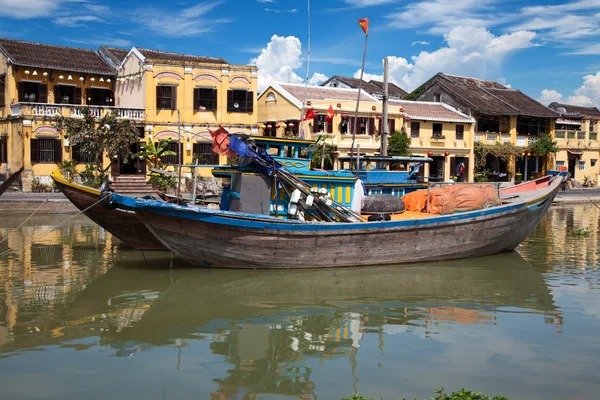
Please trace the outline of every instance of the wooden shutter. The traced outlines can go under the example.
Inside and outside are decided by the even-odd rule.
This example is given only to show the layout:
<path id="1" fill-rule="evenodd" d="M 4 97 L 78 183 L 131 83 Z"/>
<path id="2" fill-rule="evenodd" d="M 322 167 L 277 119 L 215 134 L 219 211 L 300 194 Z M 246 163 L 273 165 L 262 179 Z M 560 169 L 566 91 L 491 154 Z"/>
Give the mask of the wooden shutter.
<path id="1" fill-rule="evenodd" d="M 356 121 L 354 117 L 348 117 L 349 121 L 349 125 L 350 129 L 348 133 L 347 131 L 347 134 L 354 134 L 355 124 L 356 126 Z"/>
<path id="2" fill-rule="evenodd" d="M 0 106 L 4 106 L 5 105 L 5 101 L 6 93 L 5 95 L 6 87 L 6 83 L 5 85 L 6 80 L 6 76 L 4 75 L 0 75 Z"/>
<path id="3" fill-rule="evenodd" d="M 193 112 L 195 112 L 199 111 L 200 103 L 200 88 L 194 88 L 193 93 L 193 108 L 194 108 Z"/>
<path id="4" fill-rule="evenodd" d="M 457 169 L 456 167 L 457 161 L 456 157 L 451 157 L 450 160 L 450 178 L 451 178 L 457 174 Z"/>
<path id="5" fill-rule="evenodd" d="M 0 139 L 0 162 L 5 163 L 8 161 L 7 152 L 8 143 L 8 139 L 7 137 L 3 137 L 1 138 Z"/>
<path id="6" fill-rule="evenodd" d="M 54 99 L 54 104 L 59 104 L 61 103 L 60 94 L 60 87 L 59 85 L 55 85 L 53 89 Z"/>
<path id="7" fill-rule="evenodd" d="M 74 95 L 73 104 L 82 104 L 82 88 L 75 87 L 74 90 Z"/>
<path id="8" fill-rule="evenodd" d="M 160 86 L 156 86 L 156 109 L 157 111 L 161 109 L 162 97 L 162 87 Z"/>
<path id="9" fill-rule="evenodd" d="M 389 119 L 388 122 L 389 132 L 387 132 L 391 135 L 394 134 L 396 130 L 395 125 L 395 121 L 397 121 L 393 118 L 391 119 Z"/>
<path id="10" fill-rule="evenodd" d="M 39 140 L 37 139 L 31 139 L 30 142 L 30 151 L 31 163 L 38 163 L 39 161 Z"/>
<path id="11" fill-rule="evenodd" d="M 23 102 L 25 101 L 24 82 L 19 82 L 17 86 L 18 86 L 18 100 L 19 102 Z"/>
<path id="12" fill-rule="evenodd" d="M 171 110 L 177 110 L 177 86 L 171 86 Z"/>
<path id="13" fill-rule="evenodd" d="M 228 90 L 227 93 L 227 111 L 230 112 L 234 112 L 235 110 L 233 106 L 233 90 Z"/>
<path id="14" fill-rule="evenodd" d="M 319 122 L 319 116 L 320 115 L 316 114 L 313 119 L 313 127 L 312 132 L 315 133 L 319 133 L 318 120 Z"/>
<path id="15" fill-rule="evenodd" d="M 247 91 L 246 96 L 246 108 L 245 112 L 253 113 L 253 96 L 254 95 L 253 91 Z"/>
<path id="16" fill-rule="evenodd" d="M 212 106 L 211 111 L 215 111 L 219 108 L 217 106 L 218 104 L 217 89 L 213 89 L 212 92 Z"/>
<path id="17" fill-rule="evenodd" d="M 45 84 L 40 84 L 39 89 L 39 93 L 38 102 L 41 103 L 48 103 L 48 86 Z"/>
<path id="18" fill-rule="evenodd" d="M 374 135 L 375 131 L 375 121 L 373 117 L 369 117 L 371 118 L 368 118 L 368 134 L 370 135 Z"/>
<path id="19" fill-rule="evenodd" d="M 198 143 L 194 143 L 193 145 L 192 154 L 192 158 L 195 155 L 200 153 L 200 144 Z M 194 163 L 193 161 L 192 163 Z"/>
<path id="20" fill-rule="evenodd" d="M 328 121 L 326 121 L 327 128 L 326 132 L 329 133 L 333 133 L 333 130 L 334 120 L 332 119 Z"/>
<path id="21" fill-rule="evenodd" d="M 92 96 L 92 89 L 88 88 L 86 89 L 85 90 L 85 104 L 87 105 L 91 105 L 93 101 Z"/>
<path id="22" fill-rule="evenodd" d="M 58 139 L 53 141 L 54 145 L 54 162 L 57 163 L 61 163 L 62 161 L 62 144 L 60 139 Z"/>
<path id="23" fill-rule="evenodd" d="M 113 106 L 115 105 L 114 98 L 114 92 L 111 90 L 109 90 L 107 91 L 109 99 L 109 104 L 107 104 Z"/>

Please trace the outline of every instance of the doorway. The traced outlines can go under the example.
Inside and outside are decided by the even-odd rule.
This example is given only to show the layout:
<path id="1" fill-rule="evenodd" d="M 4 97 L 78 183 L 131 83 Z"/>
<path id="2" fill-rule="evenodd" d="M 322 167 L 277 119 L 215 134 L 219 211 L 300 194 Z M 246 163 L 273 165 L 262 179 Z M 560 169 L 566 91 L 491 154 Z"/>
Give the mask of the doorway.
<path id="1" fill-rule="evenodd" d="M 467 157 L 452 157 L 450 160 L 450 172 L 451 178 L 455 176 L 457 177 L 458 182 L 468 182 L 468 161 L 469 161 Z"/>
<path id="2" fill-rule="evenodd" d="M 440 182 L 444 180 L 445 157 L 441 156 L 434 156 L 430 158 L 434 159 L 430 165 L 429 177 L 430 181 L 436 182 Z"/>
<path id="3" fill-rule="evenodd" d="M 113 176 L 122 175 L 146 175 L 146 163 L 144 159 L 140 160 L 137 156 L 136 158 L 129 157 L 125 159 L 120 155 L 116 160 L 112 161 L 111 170 Z M 134 143 L 130 148 L 131 153 L 134 154 L 140 151 L 141 147 L 141 143 Z"/>
<path id="4" fill-rule="evenodd" d="M 579 155 L 573 154 L 569 152 L 568 155 L 568 170 L 570 177 L 574 179 L 575 177 L 576 170 L 579 159 Z"/>

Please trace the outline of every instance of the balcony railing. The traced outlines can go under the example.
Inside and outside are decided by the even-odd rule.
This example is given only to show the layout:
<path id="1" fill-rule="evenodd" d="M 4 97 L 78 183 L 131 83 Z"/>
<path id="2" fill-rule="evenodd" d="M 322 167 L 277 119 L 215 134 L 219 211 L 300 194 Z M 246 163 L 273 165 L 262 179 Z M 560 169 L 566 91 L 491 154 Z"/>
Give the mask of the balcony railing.
<path id="1" fill-rule="evenodd" d="M 108 106 L 83 106 L 79 105 L 57 104 L 35 103 L 23 102 L 10 105 L 12 116 L 37 117 L 56 117 L 61 114 L 66 117 L 83 118 L 82 109 L 88 107 L 93 117 L 100 118 L 112 111 L 116 111 L 117 118 L 135 120 L 139 121 L 144 120 L 145 114 L 145 110 L 140 108 L 116 107 Z"/>

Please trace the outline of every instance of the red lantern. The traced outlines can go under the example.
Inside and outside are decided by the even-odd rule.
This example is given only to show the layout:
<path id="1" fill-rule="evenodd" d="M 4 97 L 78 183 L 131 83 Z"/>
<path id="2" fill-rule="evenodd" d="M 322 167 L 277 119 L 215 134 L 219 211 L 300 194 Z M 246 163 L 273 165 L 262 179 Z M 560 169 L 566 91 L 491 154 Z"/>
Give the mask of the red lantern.
<path id="1" fill-rule="evenodd" d="M 376 110 L 376 106 L 372 106 L 372 110 L 375 111 Z"/>
<path id="2" fill-rule="evenodd" d="M 427 151 L 427 156 L 429 157 L 433 156 L 433 152 L 429 151 L 428 153 Z"/>
<path id="3" fill-rule="evenodd" d="M 404 119 L 404 121 L 411 121 L 411 118 L 409 116 L 405 116 Z"/>
<path id="4" fill-rule="evenodd" d="M 399 110 L 399 112 L 403 113 L 404 112 L 404 108 L 402 107 L 400 107 Z"/>
<path id="5" fill-rule="evenodd" d="M 445 152 L 444 154 L 445 156 L 449 156 L 451 154 L 449 152 Z"/>
<path id="6" fill-rule="evenodd" d="M 308 101 L 306 102 L 307 106 L 311 106 L 311 101 Z"/>
<path id="7" fill-rule="evenodd" d="M 382 119 L 382 115 L 378 115 L 376 116 L 377 120 L 381 120 Z"/>
<path id="8" fill-rule="evenodd" d="M 275 126 L 276 129 L 280 128 L 280 124 L 278 124 L 276 125 Z"/>
<path id="9" fill-rule="evenodd" d="M 294 123 L 290 123 L 289 122 L 288 127 L 293 128 L 294 127 Z"/>
<path id="10" fill-rule="evenodd" d="M 340 108 L 341 108 L 342 104 L 341 106 L 341 103 L 337 103 L 337 107 Z"/>
<path id="11" fill-rule="evenodd" d="M 268 126 L 267 124 L 267 129 L 271 129 L 272 127 L 273 126 L 269 124 Z"/>

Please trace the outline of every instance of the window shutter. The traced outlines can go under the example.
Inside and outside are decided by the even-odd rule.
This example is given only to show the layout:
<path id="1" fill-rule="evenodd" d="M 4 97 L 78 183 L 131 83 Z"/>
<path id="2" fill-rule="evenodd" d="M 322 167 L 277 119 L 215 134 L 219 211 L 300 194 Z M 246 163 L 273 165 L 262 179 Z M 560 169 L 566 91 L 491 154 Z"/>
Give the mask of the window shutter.
<path id="1" fill-rule="evenodd" d="M 318 114 L 314 116 L 313 121 L 313 127 L 312 132 L 314 133 L 318 133 L 319 131 L 318 122 L 318 118 L 319 118 Z"/>
<path id="2" fill-rule="evenodd" d="M 91 105 L 92 103 L 92 98 L 91 100 L 92 95 L 92 91 L 90 88 L 86 88 L 88 89 L 85 89 L 85 104 L 87 105 Z"/>
<path id="3" fill-rule="evenodd" d="M 177 86 L 171 86 L 171 110 L 177 110 Z"/>
<path id="4" fill-rule="evenodd" d="M 6 89 L 6 83 L 5 85 L 6 76 L 4 75 L 0 75 L 0 106 L 4 106 L 5 105 L 5 101 L 6 93 L 5 95 Z"/>
<path id="5" fill-rule="evenodd" d="M 326 122 L 327 126 L 327 133 L 333 133 L 333 130 L 334 120 L 332 119 Z"/>
<path id="6" fill-rule="evenodd" d="M 246 96 L 246 110 L 244 111 L 251 113 L 253 112 L 253 95 L 254 95 L 253 91 L 247 91 Z"/>
<path id="7" fill-rule="evenodd" d="M 54 145 L 54 162 L 57 163 L 61 163 L 62 161 L 62 149 L 61 140 L 59 139 L 53 141 Z"/>
<path id="8" fill-rule="evenodd" d="M 368 134 L 370 135 L 374 135 L 375 131 L 375 124 L 374 119 L 375 118 L 371 117 L 369 118 L 368 119 Z"/>
<path id="9" fill-rule="evenodd" d="M 106 105 L 110 105 L 114 106 L 115 105 L 114 100 L 114 92 L 112 90 L 108 90 L 107 92 L 109 99 L 109 104 Z"/>
<path id="10" fill-rule="evenodd" d="M 19 82 L 18 85 L 18 100 L 19 102 L 23 102 L 25 101 L 24 82 Z"/>
<path id="11" fill-rule="evenodd" d="M 383 123 L 383 119 L 379 120 L 378 131 L 378 133 L 379 135 L 383 134 L 383 129 L 382 131 Z"/>
<path id="12" fill-rule="evenodd" d="M 194 108 L 193 112 L 198 112 L 199 110 L 200 104 L 199 94 L 200 96 L 200 89 L 198 88 L 194 88 L 193 93 L 193 108 Z"/>
<path id="13" fill-rule="evenodd" d="M 212 106 L 211 111 L 215 111 L 218 109 L 217 105 L 218 101 L 217 94 L 217 89 L 213 89 L 212 92 Z"/>
<path id="14" fill-rule="evenodd" d="M 199 143 L 194 143 L 193 146 L 192 154 L 193 156 L 200 153 L 200 147 Z"/>
<path id="15" fill-rule="evenodd" d="M 39 87 L 39 91 L 38 102 L 41 103 L 47 103 L 48 101 L 48 88 L 46 84 L 40 84 Z"/>
<path id="16" fill-rule="evenodd" d="M 395 126 L 395 122 L 396 120 L 392 118 L 392 119 L 387 120 L 389 121 L 389 132 L 387 132 L 391 135 L 394 134 L 396 130 Z"/>
<path id="17" fill-rule="evenodd" d="M 0 162 L 6 163 L 8 161 L 7 152 L 8 142 L 8 138 L 6 137 L 2 137 L 4 138 L 0 138 Z"/>
<path id="18" fill-rule="evenodd" d="M 356 121 L 354 117 L 349 117 L 349 124 L 350 128 L 349 132 L 346 133 L 348 134 L 354 134 L 355 126 Z"/>
<path id="19" fill-rule="evenodd" d="M 236 110 L 234 108 L 233 105 L 233 92 L 232 90 L 228 90 L 227 93 L 227 110 L 228 112 L 232 112 Z"/>
<path id="20" fill-rule="evenodd" d="M 73 104 L 82 104 L 82 90 L 83 89 L 75 87 L 77 88 L 74 88 L 74 95 Z"/>
<path id="21" fill-rule="evenodd" d="M 30 142 L 30 151 L 31 149 L 30 155 L 31 159 L 31 163 L 38 163 L 39 161 L 39 140 L 37 139 L 31 139 Z"/>
<path id="22" fill-rule="evenodd" d="M 156 109 L 157 111 L 161 109 L 162 91 L 162 87 L 160 86 L 156 86 Z"/>
<path id="23" fill-rule="evenodd" d="M 60 96 L 60 89 L 59 85 L 55 85 L 53 89 L 54 99 L 54 104 L 58 104 L 61 103 Z"/>

